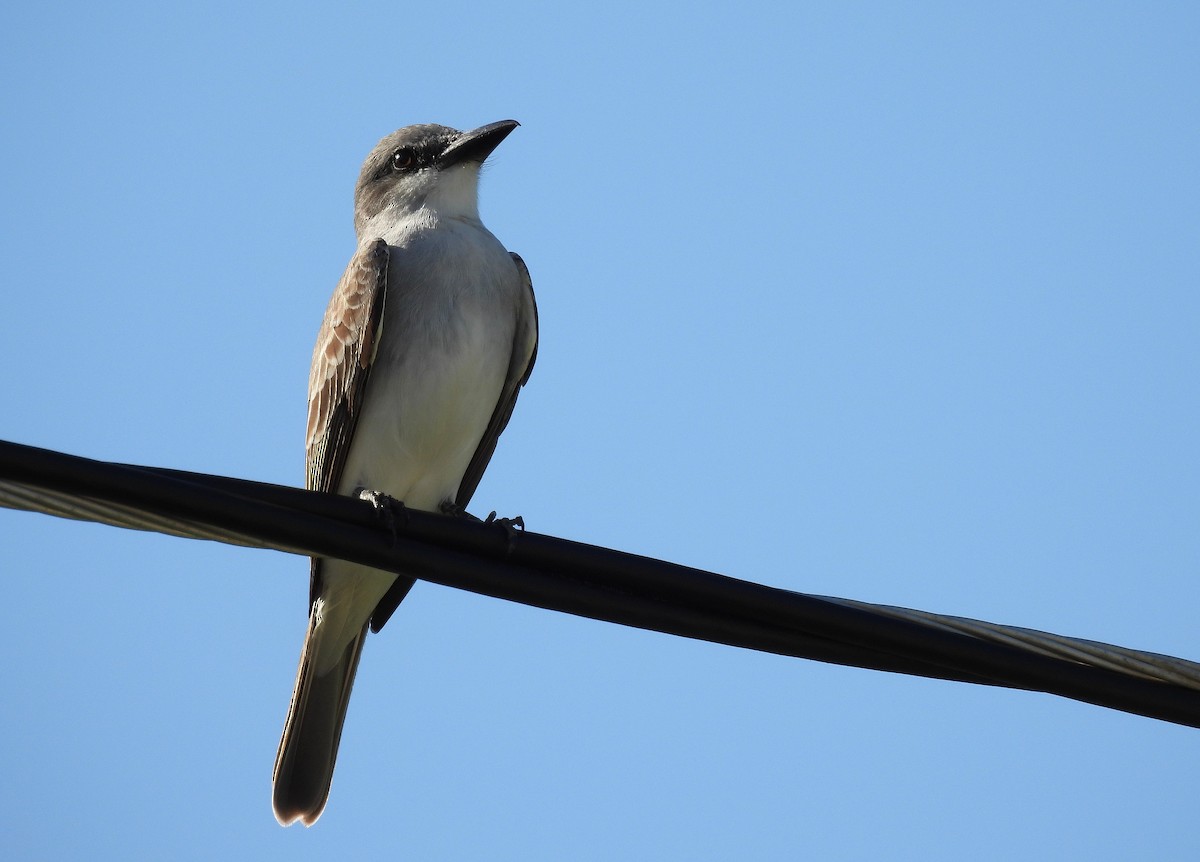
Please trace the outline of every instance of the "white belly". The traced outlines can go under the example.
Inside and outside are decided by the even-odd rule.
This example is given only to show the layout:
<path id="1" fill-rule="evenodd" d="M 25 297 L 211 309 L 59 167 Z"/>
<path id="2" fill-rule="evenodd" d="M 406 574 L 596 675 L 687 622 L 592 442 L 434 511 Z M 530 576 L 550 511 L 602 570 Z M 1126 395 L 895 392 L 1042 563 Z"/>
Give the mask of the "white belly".
<path id="1" fill-rule="evenodd" d="M 513 324 L 499 321 L 486 322 L 479 313 L 464 315 L 454 336 L 446 340 L 420 338 L 398 357 L 380 356 L 376 360 L 338 493 L 349 494 L 360 488 L 382 491 L 414 508 L 432 510 L 455 497 L 460 482 L 481 439 L 501 394 L 511 351 Z"/>
<path id="2" fill-rule="evenodd" d="M 437 511 L 443 502 L 452 501 L 500 398 L 510 363 L 523 284 L 512 260 L 496 239 L 479 225 L 456 235 L 454 229 L 423 245 L 420 237 L 393 249 L 381 333 L 353 439 L 336 493 L 352 494 L 361 489 L 381 491 L 412 508 Z M 395 574 L 328 559 L 322 567 L 323 589 L 319 599 L 322 633 L 317 661 L 319 668 L 330 668 L 394 581 Z"/>
<path id="3" fill-rule="evenodd" d="M 434 510 L 454 496 L 500 397 L 510 362 L 522 286 L 517 269 L 499 242 L 480 225 L 443 224 L 439 231 L 400 238 L 392 253 L 383 324 L 363 406 L 338 491 L 346 495 L 360 488 L 382 491 L 414 508 Z"/>

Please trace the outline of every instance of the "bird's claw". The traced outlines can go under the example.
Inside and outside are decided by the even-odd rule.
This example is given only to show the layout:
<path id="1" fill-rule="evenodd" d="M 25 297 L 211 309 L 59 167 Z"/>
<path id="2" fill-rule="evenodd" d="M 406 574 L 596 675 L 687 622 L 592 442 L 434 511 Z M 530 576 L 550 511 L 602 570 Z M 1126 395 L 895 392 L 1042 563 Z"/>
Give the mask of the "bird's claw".
<path id="1" fill-rule="evenodd" d="M 485 523 L 498 525 L 503 529 L 506 535 L 506 555 L 511 555 L 515 547 L 518 532 L 525 532 L 525 523 L 521 515 L 511 518 L 497 518 L 497 512 L 493 511 L 485 518 Z"/>
<path id="2" fill-rule="evenodd" d="M 393 544 L 398 537 L 398 525 L 408 528 L 409 520 L 408 511 L 403 501 L 398 500 L 383 492 L 364 488 L 359 490 L 357 495 L 359 499 L 371 503 L 376 514 L 386 525 L 391 532 Z"/>
<path id="3" fill-rule="evenodd" d="M 450 500 L 446 500 L 441 503 L 439 507 L 441 513 L 448 516 L 455 517 L 464 518 L 475 521 L 480 521 L 477 517 L 471 514 L 460 505 Z"/>

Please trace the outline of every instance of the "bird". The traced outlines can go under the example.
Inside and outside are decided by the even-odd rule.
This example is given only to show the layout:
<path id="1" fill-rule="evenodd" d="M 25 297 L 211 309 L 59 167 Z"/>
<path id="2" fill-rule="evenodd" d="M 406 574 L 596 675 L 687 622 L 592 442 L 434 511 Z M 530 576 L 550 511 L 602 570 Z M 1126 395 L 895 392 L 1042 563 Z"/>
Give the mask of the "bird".
<path id="1" fill-rule="evenodd" d="M 477 208 L 481 165 L 519 123 L 505 119 L 466 132 L 436 124 L 409 125 L 384 137 L 367 156 L 355 187 L 354 223 L 358 244 L 329 302 L 314 348 L 308 387 L 306 487 L 311 490 L 397 501 L 407 508 L 464 514 L 535 363 L 538 340 L 537 308 L 528 267 L 483 225 Z M 368 630 L 378 631 L 413 585 L 413 578 L 340 560 L 316 557 L 311 560 L 308 622 L 296 680 L 273 772 L 273 812 L 281 825 L 316 823 L 326 806 L 350 693 Z"/>

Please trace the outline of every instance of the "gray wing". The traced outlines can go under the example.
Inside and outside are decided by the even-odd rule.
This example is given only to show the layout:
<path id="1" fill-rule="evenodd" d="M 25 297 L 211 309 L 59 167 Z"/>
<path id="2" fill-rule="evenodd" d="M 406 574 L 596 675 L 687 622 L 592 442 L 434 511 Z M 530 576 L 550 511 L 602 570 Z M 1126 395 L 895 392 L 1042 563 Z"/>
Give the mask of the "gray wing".
<path id="1" fill-rule="evenodd" d="M 457 506 L 465 509 L 474 493 L 495 450 L 499 437 L 510 420 L 520 389 L 529 379 L 536 359 L 538 336 L 538 320 L 536 303 L 529 272 L 523 260 L 516 253 L 510 253 L 523 280 L 522 297 L 506 379 L 493 414 L 463 477 L 454 501 Z"/>
<path id="2" fill-rule="evenodd" d="M 389 250 L 385 241 L 378 239 L 360 246 L 350 261 L 333 294 L 317 337 L 310 371 L 306 446 L 307 458 L 306 485 L 311 490 L 336 492 L 362 405 L 362 400 L 379 336 L 386 290 Z M 313 558 L 310 601 L 319 593 L 320 558 Z"/>

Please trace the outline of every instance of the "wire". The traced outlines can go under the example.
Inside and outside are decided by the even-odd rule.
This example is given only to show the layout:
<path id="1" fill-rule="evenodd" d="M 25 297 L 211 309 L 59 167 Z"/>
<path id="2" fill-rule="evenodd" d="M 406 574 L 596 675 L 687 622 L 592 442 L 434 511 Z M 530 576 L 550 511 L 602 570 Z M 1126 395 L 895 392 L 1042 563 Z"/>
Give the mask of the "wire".
<path id="1" fill-rule="evenodd" d="M 107 463 L 0 441 L 0 505 L 130 528 L 300 554 L 336 557 L 503 599 L 640 628 L 785 655 L 893 672 L 1045 692 L 1176 723 L 1200 727 L 1200 665 L 1186 660 L 1024 629 L 912 610 L 792 592 L 658 560 L 469 519 L 402 509 L 388 523 L 369 502 L 264 483 L 164 469 Z M 391 610 L 384 607 L 372 625 L 381 628 Z"/>

